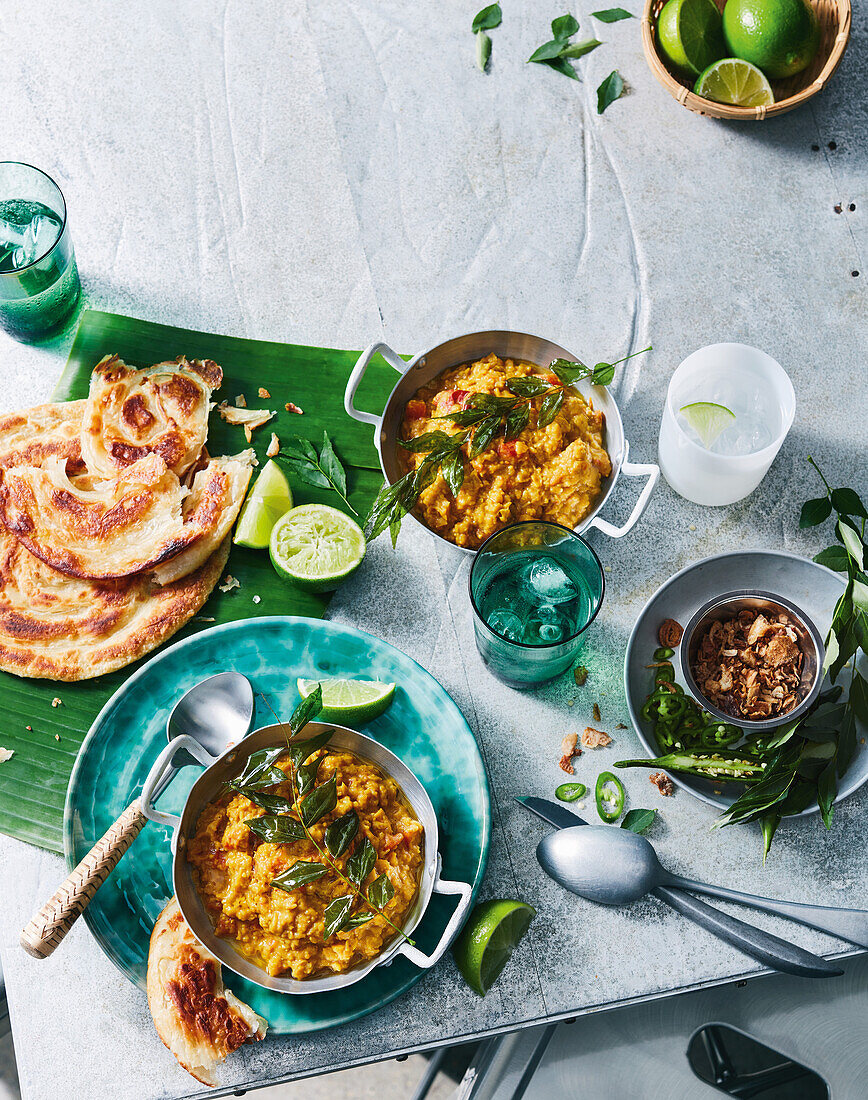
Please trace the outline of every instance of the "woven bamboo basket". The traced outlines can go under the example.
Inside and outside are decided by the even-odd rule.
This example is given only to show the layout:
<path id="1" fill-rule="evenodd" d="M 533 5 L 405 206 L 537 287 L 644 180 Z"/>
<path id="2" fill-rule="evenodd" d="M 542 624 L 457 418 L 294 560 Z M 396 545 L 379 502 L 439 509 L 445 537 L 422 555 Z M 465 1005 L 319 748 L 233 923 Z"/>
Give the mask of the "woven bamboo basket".
<path id="1" fill-rule="evenodd" d="M 696 95 L 692 90 L 692 84 L 670 71 L 659 50 L 657 39 L 657 19 L 666 0 L 645 0 L 642 21 L 642 38 L 645 57 L 656 78 L 683 106 L 696 113 L 720 119 L 737 120 L 760 120 L 785 113 L 804 103 L 823 88 L 839 65 L 849 40 L 851 21 L 851 0 L 810 0 L 821 27 L 821 42 L 816 56 L 810 66 L 802 72 L 784 80 L 770 80 L 775 96 L 774 105 L 749 108 L 722 104 Z M 715 0 L 719 8 L 723 9 L 725 0 Z"/>

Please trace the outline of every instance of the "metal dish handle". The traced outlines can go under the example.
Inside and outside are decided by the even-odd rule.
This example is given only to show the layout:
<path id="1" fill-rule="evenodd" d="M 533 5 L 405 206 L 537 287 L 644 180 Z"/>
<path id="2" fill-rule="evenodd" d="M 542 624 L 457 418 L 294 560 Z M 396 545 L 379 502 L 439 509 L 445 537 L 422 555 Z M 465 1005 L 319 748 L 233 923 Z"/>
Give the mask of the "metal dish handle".
<path id="1" fill-rule="evenodd" d="M 357 389 L 372 358 L 379 353 L 388 364 L 402 375 L 407 368 L 407 364 L 388 344 L 378 341 L 371 344 L 359 357 L 347 382 L 344 399 L 344 407 L 347 414 L 359 422 L 371 424 L 376 428 L 383 417 L 356 409 L 354 400 Z"/>
<path id="2" fill-rule="evenodd" d="M 148 819 L 174 830 L 180 822 L 180 817 L 156 809 L 153 803 L 171 779 L 173 773 L 177 770 L 173 763 L 174 758 L 181 750 L 185 750 L 204 766 L 209 768 L 217 759 L 210 755 L 197 740 L 187 735 L 181 735 L 172 739 L 155 760 L 146 779 L 139 798 L 142 814 Z"/>
<path id="3" fill-rule="evenodd" d="M 614 538 L 619 538 L 627 534 L 637 523 L 646 509 L 648 502 L 660 476 L 660 469 L 658 465 L 650 463 L 634 463 L 627 461 L 627 447 L 625 443 L 625 453 L 624 460 L 620 468 L 620 473 L 627 477 L 647 476 L 647 480 L 629 517 L 622 527 L 618 527 L 596 516 L 588 525 L 588 529 L 596 528 L 608 536 Z"/>
<path id="4" fill-rule="evenodd" d="M 429 969 L 438 962 L 449 946 L 462 925 L 471 900 L 472 888 L 468 883 L 440 879 L 440 863 L 438 858 L 438 868 L 432 892 L 447 895 L 460 895 L 460 900 L 437 945 L 431 955 L 426 955 L 405 940 L 396 952 L 396 956 L 403 955 L 412 963 L 422 969 Z"/>

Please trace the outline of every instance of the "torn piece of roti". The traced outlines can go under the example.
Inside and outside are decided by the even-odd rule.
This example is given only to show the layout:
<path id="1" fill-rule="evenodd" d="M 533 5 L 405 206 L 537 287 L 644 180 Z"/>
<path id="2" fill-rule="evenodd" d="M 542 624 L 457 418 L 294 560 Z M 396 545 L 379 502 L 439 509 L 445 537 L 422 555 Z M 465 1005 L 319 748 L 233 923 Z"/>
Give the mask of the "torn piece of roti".
<path id="1" fill-rule="evenodd" d="M 98 363 L 91 376 L 89 394 L 82 417 L 81 440 L 82 455 L 91 474 L 109 477 L 151 454 L 159 455 L 169 469 L 181 477 L 196 461 L 206 442 L 211 393 L 220 387 L 223 375 L 222 368 L 212 361 L 188 360 L 184 357 L 145 368 L 130 367 L 116 356 L 107 356 Z"/>
<path id="2" fill-rule="evenodd" d="M 195 938 L 183 918 L 176 898 L 172 898 L 158 918 L 151 936 L 147 972 L 147 993 L 150 1010 L 159 1036 L 184 1069 L 205 1085 L 218 1085 L 215 1068 L 247 1040 L 261 1040 L 266 1034 L 267 1022 L 222 986 L 222 966 Z"/>
<path id="3" fill-rule="evenodd" d="M 240 456 L 212 459 L 194 478 L 189 491 L 159 455 L 151 453 L 107 480 L 88 474 L 69 478 L 63 458 L 47 458 L 40 467 L 18 466 L 0 471 L 0 521 L 29 551 L 53 569 L 77 578 L 113 579 L 149 572 L 199 543 L 196 553 L 185 558 L 184 568 L 177 568 L 162 583 L 177 579 L 198 568 L 223 539 L 240 511 L 251 472 L 251 455 L 246 452 Z"/>

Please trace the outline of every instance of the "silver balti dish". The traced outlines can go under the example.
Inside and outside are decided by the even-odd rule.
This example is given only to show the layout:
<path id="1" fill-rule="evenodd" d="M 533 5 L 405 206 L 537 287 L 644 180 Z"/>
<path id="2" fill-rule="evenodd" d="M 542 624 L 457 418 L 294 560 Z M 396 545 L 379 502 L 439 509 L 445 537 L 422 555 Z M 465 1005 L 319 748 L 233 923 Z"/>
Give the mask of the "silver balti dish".
<path id="1" fill-rule="evenodd" d="M 416 356 L 408 364 L 388 345 L 379 341 L 370 345 L 358 359 L 346 387 L 344 405 L 346 412 L 359 422 L 371 424 L 384 478 L 392 485 L 404 475 L 398 457 L 400 432 L 406 406 L 418 390 L 449 369 L 494 354 L 503 359 L 524 360 L 545 369 L 557 357 L 576 362 L 578 358 L 565 348 L 538 336 L 505 330 L 489 330 L 456 337 Z M 659 467 L 652 463 L 636 463 L 628 460 L 629 448 L 617 402 L 607 387 L 594 385 L 585 380 L 574 387 L 605 415 L 606 430 L 604 442 L 611 461 L 611 473 L 602 480 L 601 491 L 594 507 L 575 529 L 578 534 L 596 528 L 611 538 L 619 538 L 631 531 L 643 514 L 659 477 Z M 357 389 L 371 360 L 378 354 L 400 375 L 380 415 L 357 409 L 354 402 Z M 618 477 L 645 478 L 645 483 L 628 519 L 620 528 L 598 515 L 613 493 Z M 438 540 L 466 554 L 474 555 L 477 550 L 459 546 L 433 531 L 411 512 L 410 517 Z"/>

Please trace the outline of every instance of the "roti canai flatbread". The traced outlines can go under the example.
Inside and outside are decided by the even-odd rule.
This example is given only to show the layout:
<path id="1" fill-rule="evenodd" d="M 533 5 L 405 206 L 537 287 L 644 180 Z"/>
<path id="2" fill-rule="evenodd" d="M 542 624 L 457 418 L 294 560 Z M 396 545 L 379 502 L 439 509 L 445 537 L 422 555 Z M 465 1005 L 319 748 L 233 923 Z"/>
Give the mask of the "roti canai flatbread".
<path id="1" fill-rule="evenodd" d="M 222 369 L 213 361 L 188 360 L 184 357 L 142 369 L 129 366 L 116 356 L 107 356 L 97 364 L 91 376 L 89 394 L 82 416 L 81 441 L 82 454 L 89 473 L 110 477 L 151 454 L 159 455 L 179 479 L 195 463 L 206 442 L 211 393 L 222 384 Z"/>
<path id="2" fill-rule="evenodd" d="M 267 1022 L 222 985 L 222 966 L 195 938 L 183 918 L 177 900 L 173 897 L 157 919 L 150 941 L 147 972 L 147 992 L 149 1007 L 160 1038 L 185 1069 L 203 1084 L 214 1086 L 219 1084 L 214 1072 L 217 1065 L 247 1040 L 261 1040 L 266 1034 Z"/>
<path id="3" fill-rule="evenodd" d="M 73 681 L 96 677 L 125 666 L 153 650 L 183 626 L 199 611 L 224 571 L 231 543 L 228 537 L 199 569 L 170 585 L 158 587 L 148 575 L 104 581 L 71 578 L 48 567 L 25 548 L 15 537 L 0 528 L 0 668 L 17 676 Z"/>
<path id="4" fill-rule="evenodd" d="M 0 416 L 0 467 L 19 466 L 39 466 L 46 458 L 59 457 L 66 461 L 66 469 L 69 474 L 80 474 L 85 468 L 81 455 L 80 436 L 82 419 L 86 401 L 77 401 L 36 406 L 29 409 Z"/>
<path id="5" fill-rule="evenodd" d="M 213 459 L 195 475 L 189 492 L 158 454 L 150 454 L 105 480 L 88 473 L 70 479 L 62 457 L 47 458 L 40 467 L 16 466 L 0 471 L 0 520 L 8 531 L 45 564 L 72 577 L 100 579 L 119 578 L 150 571 L 195 546 L 195 550 L 161 580 L 175 580 L 199 567 L 225 536 L 237 516 L 245 494 L 254 458 L 252 450 L 233 457 Z"/>

